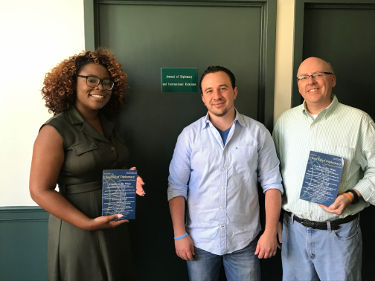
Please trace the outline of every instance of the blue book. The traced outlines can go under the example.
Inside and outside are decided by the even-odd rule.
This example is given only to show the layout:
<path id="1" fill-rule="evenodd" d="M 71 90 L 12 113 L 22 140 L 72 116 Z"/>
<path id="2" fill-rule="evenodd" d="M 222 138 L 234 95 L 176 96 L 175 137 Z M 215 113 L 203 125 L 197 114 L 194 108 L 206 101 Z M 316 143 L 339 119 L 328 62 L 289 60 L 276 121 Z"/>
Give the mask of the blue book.
<path id="1" fill-rule="evenodd" d="M 136 189 L 137 171 L 135 170 L 116 169 L 112 170 L 103 170 L 102 189 L 102 215 L 104 216 L 116 214 L 121 214 L 124 216 L 119 219 L 135 219 L 136 195 Z"/>
<path id="2" fill-rule="evenodd" d="M 318 152 L 310 151 L 302 187 L 300 195 L 300 199 L 324 205 L 329 206 L 335 201 L 337 196 L 344 164 L 344 158 L 337 156 Z"/>

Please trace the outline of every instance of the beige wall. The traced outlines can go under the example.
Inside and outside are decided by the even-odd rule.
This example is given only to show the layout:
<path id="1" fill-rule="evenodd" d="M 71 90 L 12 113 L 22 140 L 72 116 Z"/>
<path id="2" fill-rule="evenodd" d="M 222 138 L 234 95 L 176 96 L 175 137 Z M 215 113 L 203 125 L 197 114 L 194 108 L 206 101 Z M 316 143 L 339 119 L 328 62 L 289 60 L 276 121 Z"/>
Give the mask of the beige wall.
<path id="1" fill-rule="evenodd" d="M 1 97 L 0 108 L 0 122 L 1 126 L 0 141 L 0 206 L 35 205 L 28 194 L 28 181 L 33 143 L 41 124 L 50 117 L 41 98 L 40 92 L 44 76 L 56 63 L 69 56 L 84 49 L 83 0 L 20 0 L 18 1 L 5 1 L 1 3 L 0 14 L 0 36 L 1 40 L 0 49 L 1 57 L 0 66 L 0 93 Z"/>
<path id="2" fill-rule="evenodd" d="M 290 108 L 291 102 L 293 65 L 294 27 L 294 10 L 295 0 L 278 0 L 277 3 L 278 6 L 277 11 L 276 42 L 275 69 L 274 114 L 274 123 L 282 112 Z"/>
<path id="3" fill-rule="evenodd" d="M 33 143 L 38 132 L 40 125 L 50 117 L 41 98 L 40 92 L 44 76 L 55 64 L 63 59 L 84 49 L 83 0 L 21 0 L 17 1 L 7 1 L 1 4 L 0 15 L 0 35 L 2 39 L 0 50 L 2 54 L 0 80 L 0 94 L 2 98 L 0 105 L 0 122 L 1 126 L 0 141 L 0 206 L 23 206 L 36 205 L 29 196 L 28 187 L 28 182 Z M 276 51 L 275 108 L 275 119 L 290 106 L 291 99 L 293 28 L 294 0 L 278 0 Z"/>

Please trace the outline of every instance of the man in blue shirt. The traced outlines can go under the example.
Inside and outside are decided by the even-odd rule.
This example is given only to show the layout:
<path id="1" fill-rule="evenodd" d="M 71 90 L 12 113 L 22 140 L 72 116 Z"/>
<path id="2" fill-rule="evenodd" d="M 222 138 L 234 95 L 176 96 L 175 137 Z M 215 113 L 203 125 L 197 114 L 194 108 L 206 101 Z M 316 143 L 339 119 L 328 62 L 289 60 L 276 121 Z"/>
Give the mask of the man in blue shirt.
<path id="1" fill-rule="evenodd" d="M 176 252 L 179 257 L 187 261 L 190 280 L 218 280 L 221 265 L 224 265 L 227 280 L 260 280 L 260 268 L 258 259 L 273 257 L 278 249 L 277 228 L 281 205 L 281 195 L 283 191 L 279 171 L 279 163 L 271 135 L 261 123 L 239 113 L 234 106 L 238 91 L 233 73 L 220 65 L 206 68 L 201 78 L 200 85 L 202 93 L 202 100 L 208 110 L 207 115 L 186 127 L 179 136 L 170 166 L 168 197 L 173 225 Z M 257 187 L 258 181 L 265 194 L 265 205 L 266 221 L 264 233 L 257 239 L 260 230 L 258 191 Z"/>

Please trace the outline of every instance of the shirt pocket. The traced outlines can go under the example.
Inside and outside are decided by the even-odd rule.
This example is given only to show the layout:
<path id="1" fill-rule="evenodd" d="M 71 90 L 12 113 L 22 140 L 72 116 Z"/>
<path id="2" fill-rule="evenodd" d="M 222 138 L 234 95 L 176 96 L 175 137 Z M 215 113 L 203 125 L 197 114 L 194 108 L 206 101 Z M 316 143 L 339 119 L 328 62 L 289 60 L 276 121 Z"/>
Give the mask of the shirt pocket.
<path id="1" fill-rule="evenodd" d="M 339 229 L 333 231 L 337 239 L 342 240 L 348 240 L 353 239 L 359 235 L 360 233 L 360 229 L 359 220 L 358 218 L 354 220 L 354 221 L 342 224 L 339 227 Z"/>
<path id="2" fill-rule="evenodd" d="M 360 167 L 359 168 L 359 163 L 356 163 L 356 149 L 350 146 L 346 145 L 338 145 L 334 143 L 327 142 L 314 147 L 311 150 L 336 156 L 341 157 L 344 159 L 344 164 L 341 182 L 342 183 L 346 180 L 344 175 L 349 175 L 353 173 L 353 171 L 357 171 Z"/>
<path id="3" fill-rule="evenodd" d="M 65 171 L 69 174 L 67 175 L 83 177 L 84 178 L 93 176 L 93 173 L 97 172 L 97 160 L 96 162 L 98 152 L 98 148 L 97 144 L 93 143 L 79 143 L 72 146 L 66 151 L 65 156 Z"/>
<path id="4" fill-rule="evenodd" d="M 92 143 L 88 144 L 84 143 L 82 144 L 77 144 L 71 147 L 71 148 L 77 156 L 81 156 L 83 154 L 97 149 L 98 148 L 96 144 L 94 143 Z"/>
<path id="5" fill-rule="evenodd" d="M 243 175 L 256 174 L 257 167 L 258 163 L 258 157 L 257 146 L 252 144 L 245 144 L 241 145 L 236 145 L 232 148 L 232 152 L 230 156 L 233 169 L 233 173 L 234 175 L 238 174 Z"/>
<path id="6" fill-rule="evenodd" d="M 354 158 L 355 154 L 355 150 L 353 147 L 344 145 L 338 145 L 334 143 L 326 142 L 323 143 L 315 146 L 310 150 L 333 155 L 341 157 L 345 158 L 344 159 L 344 161 L 350 161 Z"/>

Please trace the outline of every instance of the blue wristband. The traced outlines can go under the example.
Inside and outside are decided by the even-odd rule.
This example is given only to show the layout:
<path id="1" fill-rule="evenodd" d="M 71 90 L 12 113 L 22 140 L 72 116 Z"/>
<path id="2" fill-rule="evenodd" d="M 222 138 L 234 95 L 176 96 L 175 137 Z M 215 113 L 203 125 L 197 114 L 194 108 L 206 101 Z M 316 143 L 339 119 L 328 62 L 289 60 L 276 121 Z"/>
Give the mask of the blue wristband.
<path id="1" fill-rule="evenodd" d="M 174 237 L 174 240 L 179 240 L 188 236 L 188 233 L 187 233 L 183 234 L 183 235 L 178 237 Z"/>

